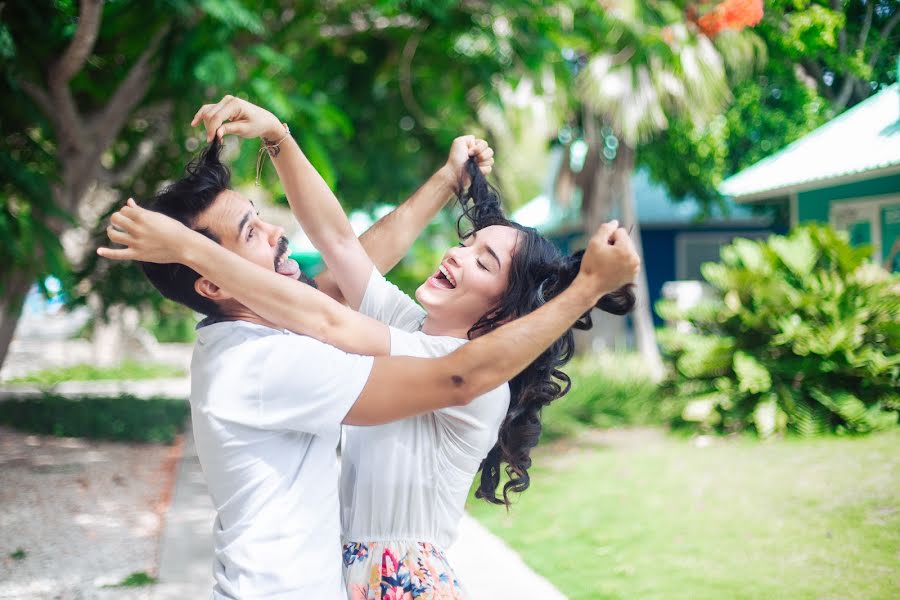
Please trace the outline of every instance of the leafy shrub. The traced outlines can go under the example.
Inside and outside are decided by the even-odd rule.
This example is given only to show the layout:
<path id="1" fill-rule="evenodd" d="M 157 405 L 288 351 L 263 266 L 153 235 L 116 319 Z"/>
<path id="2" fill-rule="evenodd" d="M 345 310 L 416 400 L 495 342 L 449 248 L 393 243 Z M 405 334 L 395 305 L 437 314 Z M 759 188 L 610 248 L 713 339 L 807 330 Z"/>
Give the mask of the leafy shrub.
<path id="1" fill-rule="evenodd" d="M 657 311 L 665 320 L 690 323 L 690 333 L 671 327 L 659 331 L 659 341 L 675 364 L 674 386 L 680 396 L 688 398 L 680 419 L 725 432 L 753 428 L 762 438 L 787 429 L 806 435 L 829 431 L 863 433 L 894 426 L 900 409 L 898 378 L 900 364 L 900 278 L 865 259 L 871 249 L 850 247 L 846 236 L 823 226 L 811 225 L 796 229 L 787 236 L 772 236 L 766 241 L 739 239 L 721 251 L 721 262 L 703 264 L 702 272 L 719 297 L 687 309 L 678 309 L 672 301 L 659 301 Z"/>
<path id="2" fill-rule="evenodd" d="M 163 298 L 153 310 L 145 312 L 142 324 L 160 343 L 193 343 L 196 339 L 195 327 L 199 319 L 197 314 L 187 307 Z"/>
<path id="3" fill-rule="evenodd" d="M 567 436 L 586 426 L 599 427 L 652 424 L 661 422 L 661 406 L 658 400 L 658 389 L 651 379 L 638 355 L 614 354 L 593 354 L 576 358 L 563 369 L 572 378 L 572 388 L 567 395 L 546 407 L 542 413 L 543 439 L 547 440 Z"/>
<path id="4" fill-rule="evenodd" d="M 190 409 L 187 401 L 179 399 L 157 398 L 143 399 L 128 395 L 113 397 L 89 397 L 71 398 L 50 394 L 35 398 L 11 399 L 0 402 L 0 423 L 28 432 L 68 437 L 171 443 L 183 428 Z"/>

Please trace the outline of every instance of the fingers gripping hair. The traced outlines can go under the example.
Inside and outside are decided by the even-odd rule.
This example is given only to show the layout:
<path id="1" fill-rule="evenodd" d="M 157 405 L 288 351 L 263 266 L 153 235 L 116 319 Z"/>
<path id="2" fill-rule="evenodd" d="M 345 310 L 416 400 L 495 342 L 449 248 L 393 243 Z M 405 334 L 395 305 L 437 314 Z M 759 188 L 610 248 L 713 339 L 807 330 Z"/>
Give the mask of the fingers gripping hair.
<path id="1" fill-rule="evenodd" d="M 457 228 L 460 238 L 467 238 L 472 232 L 494 225 L 514 226 L 515 225 L 504 216 L 499 193 L 487 180 L 478 165 L 476 157 L 470 157 L 465 164 L 465 168 L 471 182 L 468 189 L 463 189 L 462 181 L 459 182 L 457 195 L 462 212 L 457 222 Z M 469 224 L 469 229 L 464 229 L 463 224 L 466 220 Z"/>

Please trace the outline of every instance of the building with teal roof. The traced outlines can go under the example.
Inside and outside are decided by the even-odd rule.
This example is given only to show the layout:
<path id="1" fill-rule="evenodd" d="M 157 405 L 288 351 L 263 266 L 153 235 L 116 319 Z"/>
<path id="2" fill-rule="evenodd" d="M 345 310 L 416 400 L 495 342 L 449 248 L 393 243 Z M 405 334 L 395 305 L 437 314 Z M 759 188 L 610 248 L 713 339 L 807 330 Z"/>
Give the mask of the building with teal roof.
<path id="1" fill-rule="evenodd" d="M 853 243 L 872 245 L 874 260 L 895 272 L 900 271 L 900 83 L 889 86 L 776 153 L 725 180 L 718 190 L 740 205 L 780 205 L 788 209 L 791 226 L 811 221 L 825 223 L 848 232 Z"/>
<path id="2" fill-rule="evenodd" d="M 671 197 L 664 185 L 652 181 L 645 169 L 637 169 L 631 181 L 641 233 L 642 245 L 651 305 L 660 299 L 665 282 L 680 280 L 702 280 L 700 265 L 708 261 L 718 261 L 720 249 L 737 237 L 766 238 L 773 232 L 786 232 L 786 224 L 776 221 L 776 211 L 735 204 L 728 199 L 722 206 L 710 206 L 710 212 L 704 213 L 702 203 L 691 196 L 678 200 Z M 585 242 L 579 190 L 575 192 L 573 201 L 562 203 L 553 194 L 555 180 L 563 154 L 557 147 L 551 153 L 550 175 L 542 194 L 513 213 L 512 218 L 523 225 L 535 227 L 567 253 L 583 247 Z M 658 325 L 662 323 L 654 311 L 654 318 Z M 619 216 L 611 213 L 609 219 Z"/>

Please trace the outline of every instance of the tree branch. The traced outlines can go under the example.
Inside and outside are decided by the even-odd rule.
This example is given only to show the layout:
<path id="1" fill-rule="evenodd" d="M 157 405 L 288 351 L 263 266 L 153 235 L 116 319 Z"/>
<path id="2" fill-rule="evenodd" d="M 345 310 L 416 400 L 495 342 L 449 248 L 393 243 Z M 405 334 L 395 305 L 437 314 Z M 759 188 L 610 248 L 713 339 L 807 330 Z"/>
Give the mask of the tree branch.
<path id="1" fill-rule="evenodd" d="M 874 6 L 874 2 L 867 2 L 867 10 L 863 25 L 859 37 L 857 45 L 857 50 L 863 50 L 871 27 L 873 16 Z"/>
<path id="2" fill-rule="evenodd" d="M 48 70 L 48 88 L 54 106 L 50 114 L 56 124 L 61 148 L 80 149 L 83 143 L 83 125 L 69 86 L 71 79 L 82 69 L 96 42 L 102 17 L 102 0 L 81 0 L 78 27 L 71 42 L 60 58 Z"/>
<path id="3" fill-rule="evenodd" d="M 879 36 L 879 41 L 877 42 L 878 48 L 873 54 L 868 62 L 869 66 L 872 67 L 876 64 L 881 52 L 885 45 L 890 33 L 900 20 L 900 11 L 899 9 L 885 25 L 880 32 Z"/>
<path id="4" fill-rule="evenodd" d="M 802 61 L 802 64 L 797 64 L 796 67 L 798 78 L 802 78 L 802 82 L 815 91 L 822 91 L 828 100 L 834 100 L 834 91 L 828 86 L 824 86 L 824 74 L 821 65 L 810 59 Z"/>
<path id="5" fill-rule="evenodd" d="M 143 168 L 152 156 L 157 147 L 164 139 L 170 130 L 173 105 L 172 101 L 164 101 L 149 111 L 156 114 L 146 117 L 155 122 L 155 126 L 151 134 L 139 143 L 138 147 L 126 164 L 116 171 L 101 170 L 98 177 L 103 183 L 111 187 L 118 187 L 132 180 Z"/>
<path id="6" fill-rule="evenodd" d="M 21 87 L 35 102 L 48 118 L 55 122 L 56 116 L 54 106 L 50 97 L 47 92 L 38 85 L 29 81 L 24 80 L 19 82 Z"/>
<path id="7" fill-rule="evenodd" d="M 103 0 L 81 0 L 77 29 L 71 43 L 57 62 L 50 69 L 49 78 L 51 82 L 63 86 L 68 84 L 71 80 L 81 69 L 93 49 L 99 30 L 102 14 L 102 8 Z"/>
<path id="8" fill-rule="evenodd" d="M 91 120 L 91 130 L 98 140 L 98 147 L 105 148 L 113 141 L 120 131 L 131 112 L 143 97 L 150 83 L 150 77 L 151 73 L 150 62 L 154 56 L 162 40 L 169 31 L 169 27 L 165 26 L 156 33 L 115 91 L 104 109 Z"/>
<path id="9" fill-rule="evenodd" d="M 856 76 L 849 74 L 845 76 L 841 90 L 834 102 L 833 110 L 837 113 L 842 112 L 849 102 L 859 80 Z"/>
<path id="10" fill-rule="evenodd" d="M 404 106 L 409 110 L 422 126 L 434 130 L 437 126 L 437 121 L 426 114 L 416 100 L 412 84 L 412 63 L 418 44 L 421 39 L 422 29 L 412 34 L 405 44 L 401 57 L 400 72 L 399 80 L 401 96 Z"/>
<path id="11" fill-rule="evenodd" d="M 866 94 L 859 94 L 862 90 L 862 82 L 859 77 L 848 74 L 843 83 L 842 88 L 837 97 L 834 108 L 836 112 L 841 112 L 848 104 L 855 93 L 863 98 Z M 874 2 L 868 2 L 865 18 L 857 42 L 857 49 L 861 51 L 864 47 L 872 24 L 874 6 Z M 871 64 L 873 65 L 880 53 L 880 44 L 879 49 L 874 52 L 874 60 Z M 846 41 L 843 30 L 842 32 L 842 42 Z M 842 46 L 841 52 L 845 52 L 845 42 Z"/>

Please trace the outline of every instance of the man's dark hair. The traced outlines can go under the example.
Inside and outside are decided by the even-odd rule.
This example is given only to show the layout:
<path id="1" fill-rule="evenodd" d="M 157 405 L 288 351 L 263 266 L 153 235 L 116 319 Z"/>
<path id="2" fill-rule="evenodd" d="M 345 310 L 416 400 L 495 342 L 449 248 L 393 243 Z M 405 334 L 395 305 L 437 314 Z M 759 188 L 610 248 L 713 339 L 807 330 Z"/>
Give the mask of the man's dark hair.
<path id="1" fill-rule="evenodd" d="M 212 205 L 218 195 L 229 188 L 231 175 L 229 170 L 220 160 L 221 143 L 216 139 L 197 157 L 187 165 L 184 177 L 168 186 L 156 195 L 145 208 L 164 214 L 218 242 L 218 238 L 209 230 L 195 227 L 197 217 Z M 220 309 L 215 302 L 197 293 L 194 286 L 200 274 L 186 266 L 179 264 L 158 264 L 141 262 L 140 266 L 148 279 L 162 295 L 207 316 L 220 315 Z"/>

